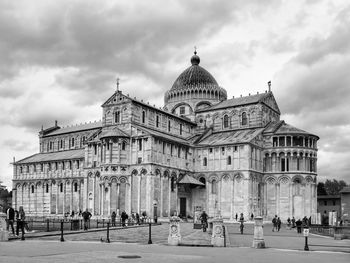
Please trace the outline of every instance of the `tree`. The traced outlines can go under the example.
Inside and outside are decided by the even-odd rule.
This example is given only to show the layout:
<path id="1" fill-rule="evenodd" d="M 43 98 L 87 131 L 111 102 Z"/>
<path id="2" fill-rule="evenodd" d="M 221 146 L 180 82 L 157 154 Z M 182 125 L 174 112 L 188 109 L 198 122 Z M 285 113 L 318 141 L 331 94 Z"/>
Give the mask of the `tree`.
<path id="1" fill-rule="evenodd" d="M 326 189 L 325 188 L 325 184 L 323 182 L 319 182 L 317 185 L 317 194 L 318 196 L 323 195 L 327 195 Z"/>
<path id="2" fill-rule="evenodd" d="M 347 186 L 346 182 L 342 180 L 338 181 L 334 179 L 332 181 L 328 179 L 327 179 L 324 185 L 324 187 L 328 195 L 339 195 L 339 192 L 346 186 Z"/>

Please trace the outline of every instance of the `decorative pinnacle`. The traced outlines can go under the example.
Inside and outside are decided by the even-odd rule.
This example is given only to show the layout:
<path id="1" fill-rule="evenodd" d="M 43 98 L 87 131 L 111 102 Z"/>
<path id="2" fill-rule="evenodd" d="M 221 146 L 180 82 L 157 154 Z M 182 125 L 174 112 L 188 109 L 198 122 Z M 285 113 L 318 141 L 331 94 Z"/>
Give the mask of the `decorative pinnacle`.
<path id="1" fill-rule="evenodd" d="M 119 90 L 119 80 L 121 79 L 117 78 L 116 80 L 117 88 L 117 93 Z"/>
<path id="2" fill-rule="evenodd" d="M 194 53 L 196 56 L 197 52 L 197 48 L 198 47 L 194 46 Z"/>
<path id="3" fill-rule="evenodd" d="M 270 92 L 271 90 L 271 81 L 268 81 L 268 86 Z"/>

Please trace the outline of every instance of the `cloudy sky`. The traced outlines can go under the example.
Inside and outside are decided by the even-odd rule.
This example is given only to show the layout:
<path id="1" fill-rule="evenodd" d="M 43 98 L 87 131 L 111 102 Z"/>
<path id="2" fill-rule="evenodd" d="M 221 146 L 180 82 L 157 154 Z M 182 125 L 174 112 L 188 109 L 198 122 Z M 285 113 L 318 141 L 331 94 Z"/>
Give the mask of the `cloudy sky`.
<path id="1" fill-rule="evenodd" d="M 320 136 L 318 160 L 319 179 L 331 178 L 344 179 L 350 184 L 350 57 L 350 2 L 346 0 L 265 1 L 261 0 L 248 1 L 243 0 L 209 1 L 204 0 L 186 1 L 121 1 L 25 1 L 0 0 L 0 176 L 0 180 L 10 188 L 12 175 L 11 161 L 15 156 L 17 160 L 38 152 L 38 133 L 42 125 L 46 128 L 58 121 L 59 125 L 64 126 L 101 119 L 101 104 L 114 92 L 116 76 L 120 78 L 120 87 L 123 92 L 162 107 L 164 92 L 170 88 L 178 75 L 191 64 L 189 60 L 193 53 L 193 47 L 197 46 L 202 66 L 212 73 L 220 85 L 226 89 L 229 97 L 266 91 L 268 81 L 272 80 L 272 89 L 282 112 L 282 117 L 286 122 Z"/>

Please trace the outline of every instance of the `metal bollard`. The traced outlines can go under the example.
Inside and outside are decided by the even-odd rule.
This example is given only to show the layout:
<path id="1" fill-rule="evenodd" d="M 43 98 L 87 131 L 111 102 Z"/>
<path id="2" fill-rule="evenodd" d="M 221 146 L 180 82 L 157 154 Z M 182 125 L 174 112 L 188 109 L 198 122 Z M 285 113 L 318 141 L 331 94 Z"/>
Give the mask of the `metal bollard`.
<path id="1" fill-rule="evenodd" d="M 305 238 L 305 242 L 304 249 L 305 251 L 309 251 L 308 242 L 309 231 L 308 227 L 305 227 L 304 229 L 304 233 L 303 233 Z"/>
<path id="2" fill-rule="evenodd" d="M 64 242 L 63 233 L 63 220 L 61 220 L 61 237 L 60 241 L 63 242 Z"/>
<path id="3" fill-rule="evenodd" d="M 106 242 L 109 243 L 110 243 L 109 234 L 109 230 L 110 224 L 111 223 L 107 222 L 107 237 Z"/>
<path id="4" fill-rule="evenodd" d="M 149 222 L 149 237 L 148 244 L 152 244 L 151 235 L 151 222 Z"/>
<path id="5" fill-rule="evenodd" d="M 226 247 L 226 236 L 225 227 L 223 224 L 223 231 L 224 243 L 224 247 Z"/>

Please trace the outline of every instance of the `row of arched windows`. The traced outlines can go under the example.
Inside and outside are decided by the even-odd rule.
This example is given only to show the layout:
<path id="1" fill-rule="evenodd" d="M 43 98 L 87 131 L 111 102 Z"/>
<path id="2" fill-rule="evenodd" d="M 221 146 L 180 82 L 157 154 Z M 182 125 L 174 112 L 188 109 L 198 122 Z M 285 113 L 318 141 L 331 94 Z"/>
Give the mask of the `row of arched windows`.
<path id="1" fill-rule="evenodd" d="M 66 147 L 66 139 L 58 139 L 60 140 L 48 141 L 47 142 L 46 146 L 46 150 L 47 152 L 51 151 L 54 151 L 55 149 L 56 148 L 56 150 L 64 150 Z M 68 138 L 68 149 L 76 148 L 77 147 L 81 148 L 85 142 L 87 137 L 83 136 L 79 138 L 80 137 L 72 137 Z M 56 143 L 57 147 L 57 149 L 55 146 Z M 44 146 L 42 150 L 44 151 Z"/>
<path id="2" fill-rule="evenodd" d="M 230 117 L 228 115 L 224 115 L 223 120 L 223 128 L 230 128 Z M 248 124 L 248 122 L 247 113 L 245 112 L 244 111 L 241 115 L 241 120 L 240 122 L 242 126 L 244 126 Z"/>
<path id="3" fill-rule="evenodd" d="M 232 158 L 233 157 L 229 156 L 227 158 L 227 165 L 231 165 L 232 163 Z M 203 166 L 207 166 L 208 161 L 207 163 L 207 157 L 204 157 L 203 160 Z"/>
<path id="4" fill-rule="evenodd" d="M 73 191 L 76 192 L 78 191 L 78 183 L 75 182 L 73 186 Z M 63 192 L 63 183 L 60 183 L 59 186 L 59 192 Z M 48 193 L 49 193 L 49 184 L 46 184 L 45 187 L 45 192 Z M 32 194 L 35 193 L 35 189 L 34 185 L 31 185 L 31 192 Z"/>

